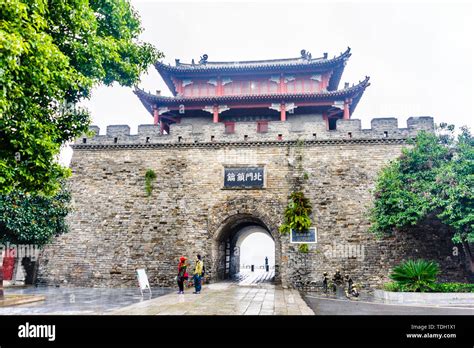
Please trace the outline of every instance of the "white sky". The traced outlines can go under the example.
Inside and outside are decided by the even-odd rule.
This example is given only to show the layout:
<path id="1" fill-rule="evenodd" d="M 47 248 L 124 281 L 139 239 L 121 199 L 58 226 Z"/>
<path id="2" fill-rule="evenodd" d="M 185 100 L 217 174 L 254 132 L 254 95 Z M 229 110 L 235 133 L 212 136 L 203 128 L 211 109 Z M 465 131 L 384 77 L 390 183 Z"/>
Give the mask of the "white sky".
<path id="1" fill-rule="evenodd" d="M 255 265 L 256 267 L 265 266 L 265 257 L 268 257 L 270 267 L 275 266 L 275 246 L 274 242 L 272 238 L 266 234 L 261 232 L 257 232 L 251 234 L 244 239 L 240 247 L 240 265 Z"/>
<path id="2" fill-rule="evenodd" d="M 183 62 L 198 61 L 202 54 L 207 53 L 210 61 L 243 60 L 297 57 L 301 49 L 305 49 L 317 58 L 327 51 L 332 58 L 350 46 L 352 53 L 341 80 L 340 89 L 345 82 L 356 83 L 367 75 L 371 76 L 371 82 L 352 117 L 361 119 L 363 128 L 368 128 L 373 117 L 398 117 L 400 127 L 406 127 L 406 118 L 413 116 L 434 116 L 436 123 L 445 122 L 474 127 L 473 105 L 473 6 L 471 2 L 392 2 L 334 1 L 299 2 L 281 1 L 202 2 L 131 0 L 141 17 L 144 30 L 141 39 L 153 44 L 165 54 L 164 62 L 174 64 L 174 59 L 179 58 Z M 152 118 L 129 88 L 117 87 L 100 87 L 95 90 L 91 99 L 84 103 L 91 111 L 94 124 L 99 126 L 103 135 L 108 124 L 128 124 L 134 134 L 139 124 L 152 123 Z M 147 74 L 143 76 L 140 86 L 150 91 L 161 90 L 163 95 L 171 95 L 155 68 L 151 66 Z M 71 151 L 63 153 L 63 162 L 67 162 Z"/>

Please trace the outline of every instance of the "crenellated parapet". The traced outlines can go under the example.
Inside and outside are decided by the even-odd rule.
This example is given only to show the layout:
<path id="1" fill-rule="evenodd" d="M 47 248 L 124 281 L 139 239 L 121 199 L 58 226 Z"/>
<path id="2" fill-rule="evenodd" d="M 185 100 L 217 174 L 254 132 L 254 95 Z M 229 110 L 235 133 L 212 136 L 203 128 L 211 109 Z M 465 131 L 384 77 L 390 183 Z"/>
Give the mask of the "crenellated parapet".
<path id="1" fill-rule="evenodd" d="M 90 130 L 94 132 L 94 136 L 82 136 L 77 138 L 73 146 L 77 148 L 85 148 L 93 146 L 112 146 L 168 144 L 196 144 L 249 143 L 288 142 L 300 140 L 311 141 L 327 141 L 336 140 L 340 141 L 395 140 L 400 141 L 415 137 L 419 130 L 434 131 L 433 117 L 410 117 L 407 121 L 407 128 L 398 128 L 398 120 L 394 118 L 376 118 L 372 120 L 370 129 L 362 129 L 360 119 L 337 120 L 336 130 L 327 130 L 327 126 L 322 117 L 314 116 L 310 121 L 303 118 L 285 122 L 277 121 L 269 121 L 266 131 L 258 131 L 256 122 L 236 122 L 232 133 L 226 133 L 226 127 L 224 123 L 180 123 L 171 125 L 169 134 L 161 134 L 159 127 L 154 125 L 139 125 L 137 134 L 130 134 L 130 127 L 126 125 L 108 125 L 105 135 L 99 135 L 99 127 L 91 125 Z"/>

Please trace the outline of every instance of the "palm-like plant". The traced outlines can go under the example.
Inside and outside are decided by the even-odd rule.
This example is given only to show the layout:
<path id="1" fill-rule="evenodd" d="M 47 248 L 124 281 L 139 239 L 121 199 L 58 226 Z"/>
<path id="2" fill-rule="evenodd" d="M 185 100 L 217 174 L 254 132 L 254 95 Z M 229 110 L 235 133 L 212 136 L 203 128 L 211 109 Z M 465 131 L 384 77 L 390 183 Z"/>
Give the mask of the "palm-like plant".
<path id="1" fill-rule="evenodd" d="M 408 260 L 393 268 L 392 273 L 388 276 L 400 285 L 400 288 L 406 291 L 419 292 L 432 291 L 435 284 L 437 276 L 440 271 L 437 262 L 420 259 L 418 260 Z"/>
<path id="2" fill-rule="evenodd" d="M 311 226 L 311 221 L 310 216 L 312 212 L 312 207 L 309 199 L 305 197 L 304 193 L 300 191 L 291 193 L 290 197 L 290 202 L 285 210 L 284 215 L 285 220 L 283 224 L 279 227 L 280 233 L 289 233 L 293 229 L 299 231 L 303 231 L 309 229 Z"/>

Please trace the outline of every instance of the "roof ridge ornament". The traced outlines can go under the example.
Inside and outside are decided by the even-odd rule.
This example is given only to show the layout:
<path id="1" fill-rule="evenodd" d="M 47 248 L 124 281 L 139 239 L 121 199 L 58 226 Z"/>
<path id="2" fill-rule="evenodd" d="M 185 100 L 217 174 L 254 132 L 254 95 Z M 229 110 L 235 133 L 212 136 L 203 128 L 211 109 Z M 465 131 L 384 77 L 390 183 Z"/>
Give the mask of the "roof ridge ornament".
<path id="1" fill-rule="evenodd" d="M 301 58 L 305 60 L 311 60 L 312 58 L 312 56 L 310 52 L 308 50 L 308 52 L 304 49 L 302 49 L 300 53 L 301 53 Z"/>
<path id="2" fill-rule="evenodd" d="M 208 59 L 208 55 L 206 54 L 202 54 L 204 55 L 200 57 L 199 64 L 204 64 L 204 65 L 206 64 Z"/>

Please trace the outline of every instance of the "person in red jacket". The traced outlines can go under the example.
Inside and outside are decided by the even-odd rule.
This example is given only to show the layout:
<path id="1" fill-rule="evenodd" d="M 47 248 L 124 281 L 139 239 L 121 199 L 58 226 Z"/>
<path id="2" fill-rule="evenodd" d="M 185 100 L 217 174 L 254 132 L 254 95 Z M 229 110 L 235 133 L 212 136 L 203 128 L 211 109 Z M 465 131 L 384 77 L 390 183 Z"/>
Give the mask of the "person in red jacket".
<path id="1" fill-rule="evenodd" d="M 183 256 L 182 256 L 178 265 L 178 270 L 177 281 L 179 289 L 178 294 L 184 294 L 184 281 L 188 279 L 187 267 L 187 263 L 186 262 L 187 258 Z"/>

